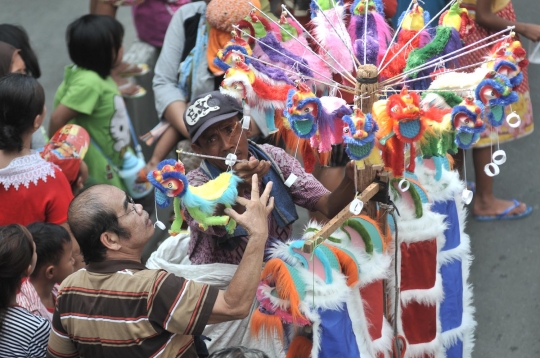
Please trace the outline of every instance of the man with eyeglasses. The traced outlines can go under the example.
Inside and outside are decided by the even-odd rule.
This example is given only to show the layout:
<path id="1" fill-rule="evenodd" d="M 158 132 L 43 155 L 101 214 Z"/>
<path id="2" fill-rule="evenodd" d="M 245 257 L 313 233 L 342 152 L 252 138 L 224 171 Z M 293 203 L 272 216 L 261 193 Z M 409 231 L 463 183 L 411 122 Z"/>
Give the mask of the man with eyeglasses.
<path id="1" fill-rule="evenodd" d="M 68 277 L 61 285 L 55 309 L 47 357 L 155 357 L 198 357 L 194 343 L 207 324 L 219 323 L 246 317 L 250 310 L 259 280 L 259 274 L 254 273 L 253 268 L 262 266 L 265 244 L 268 236 L 267 217 L 273 208 L 274 199 L 270 197 L 272 183 L 267 183 L 261 195 L 257 177 L 254 173 L 252 180 L 251 199 L 237 198 L 237 203 L 246 209 L 241 215 L 231 208 L 224 211 L 246 229 L 250 239 L 241 262 L 227 289 L 222 291 L 215 287 L 178 277 L 163 270 L 151 270 L 142 265 L 140 259 L 144 246 L 155 231 L 148 213 L 124 192 L 114 186 L 106 185 L 92 186 L 78 195 L 71 203 L 68 214 L 68 223 L 79 244 L 87 266 Z"/>
<path id="2" fill-rule="evenodd" d="M 225 158 L 232 153 L 236 155 L 238 160 L 245 160 L 249 162 L 237 162 L 231 169 L 245 181 L 239 188 L 239 195 L 249 199 L 252 174 L 258 174 L 260 191 L 269 180 L 273 182 L 272 195 L 275 199 L 275 207 L 268 219 L 267 225 L 269 233 L 268 246 L 274 240 L 285 241 L 291 238 L 292 230 L 292 223 L 298 219 L 296 205 L 300 206 L 312 211 L 319 211 L 327 217 L 333 217 L 354 199 L 354 162 L 348 162 L 345 175 L 337 190 L 331 193 L 310 174 L 305 172 L 301 164 L 282 149 L 268 144 L 258 145 L 248 140 L 251 129 L 243 129 L 243 108 L 235 99 L 216 91 L 196 96 L 184 113 L 184 122 L 191 138 L 193 150 L 200 154 Z M 199 228 L 198 223 L 184 210 L 185 218 L 191 229 L 188 253 L 191 264 L 210 264 L 214 263 L 239 264 L 250 240 L 244 228 L 238 226 L 233 234 L 227 234 L 224 228 L 215 226 L 203 231 Z M 187 174 L 190 185 L 199 186 L 216 177 L 221 173 L 230 169 L 222 159 L 205 159 L 198 168 Z M 243 208 L 238 205 L 235 210 L 242 212 Z"/>

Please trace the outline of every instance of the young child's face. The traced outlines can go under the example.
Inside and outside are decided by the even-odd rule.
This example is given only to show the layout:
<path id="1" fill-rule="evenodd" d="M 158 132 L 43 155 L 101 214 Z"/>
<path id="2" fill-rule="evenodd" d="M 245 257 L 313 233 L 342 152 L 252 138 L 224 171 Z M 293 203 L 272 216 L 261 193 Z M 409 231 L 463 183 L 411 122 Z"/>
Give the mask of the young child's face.
<path id="1" fill-rule="evenodd" d="M 63 244 L 63 254 L 60 260 L 56 266 L 55 264 L 55 274 L 54 278 L 55 282 L 60 283 L 68 276 L 73 272 L 74 259 L 73 258 L 73 246 L 72 241 Z"/>

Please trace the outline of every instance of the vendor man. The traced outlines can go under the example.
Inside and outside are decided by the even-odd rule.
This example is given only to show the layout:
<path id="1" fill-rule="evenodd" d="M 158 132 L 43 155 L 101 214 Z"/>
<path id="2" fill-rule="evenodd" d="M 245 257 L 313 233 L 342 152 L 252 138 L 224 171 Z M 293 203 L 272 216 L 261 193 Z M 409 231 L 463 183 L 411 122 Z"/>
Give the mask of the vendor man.
<path id="1" fill-rule="evenodd" d="M 331 193 L 310 174 L 306 173 L 301 164 L 282 149 L 268 144 L 258 145 L 248 140 L 251 131 L 242 128 L 243 109 L 235 99 L 215 91 L 200 95 L 194 98 L 184 114 L 184 121 L 192 142 L 192 149 L 200 154 L 225 158 L 230 153 L 235 153 L 238 160 L 250 160 L 246 163 L 238 162 L 233 166 L 235 174 L 245 180 L 239 191 L 239 196 L 250 197 L 251 178 L 253 174 L 258 174 L 260 189 L 269 181 L 273 182 L 272 195 L 275 199 L 275 206 L 268 220 L 269 239 L 266 246 L 271 245 L 273 240 L 285 241 L 291 238 L 292 224 L 298 219 L 295 204 L 312 211 L 319 211 L 327 217 L 333 217 L 354 199 L 354 162 L 348 163 L 345 176 L 336 190 Z M 194 264 L 227 263 L 238 264 L 243 256 L 248 240 L 246 233 L 240 226 L 229 236 L 222 227 L 211 227 L 203 232 L 195 221 L 185 210 L 186 219 L 191 229 L 191 238 L 188 252 L 190 261 Z M 214 159 L 205 159 L 198 168 L 186 174 L 191 185 L 199 186 L 209 181 L 228 169 L 224 160 Z M 238 212 L 242 207 L 234 207 Z"/>

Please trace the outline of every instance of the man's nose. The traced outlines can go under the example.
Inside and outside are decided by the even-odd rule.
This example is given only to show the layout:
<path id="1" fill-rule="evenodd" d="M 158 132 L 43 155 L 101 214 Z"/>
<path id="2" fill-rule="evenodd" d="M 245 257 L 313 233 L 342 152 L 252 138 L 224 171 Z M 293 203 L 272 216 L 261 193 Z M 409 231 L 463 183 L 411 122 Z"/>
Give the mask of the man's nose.
<path id="1" fill-rule="evenodd" d="M 230 153 L 236 146 L 236 142 L 233 140 L 232 136 L 226 134 L 220 131 L 217 133 L 219 133 L 221 144 L 221 151 L 224 152 Z"/>

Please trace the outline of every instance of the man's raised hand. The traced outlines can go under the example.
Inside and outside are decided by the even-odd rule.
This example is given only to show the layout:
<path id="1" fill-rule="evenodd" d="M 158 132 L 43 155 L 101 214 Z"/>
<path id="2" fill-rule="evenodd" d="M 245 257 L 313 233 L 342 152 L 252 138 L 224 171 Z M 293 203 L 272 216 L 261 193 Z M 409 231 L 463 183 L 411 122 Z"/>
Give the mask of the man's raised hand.
<path id="1" fill-rule="evenodd" d="M 224 212 L 232 218 L 246 230 L 250 236 L 259 235 L 266 239 L 268 236 L 268 216 L 274 208 L 274 198 L 270 196 L 273 183 L 269 181 L 262 194 L 259 193 L 259 183 L 257 174 L 253 174 L 251 182 L 252 186 L 251 196 L 251 200 L 241 197 L 237 197 L 236 201 L 247 209 L 241 215 L 232 208 L 227 208 Z"/>

